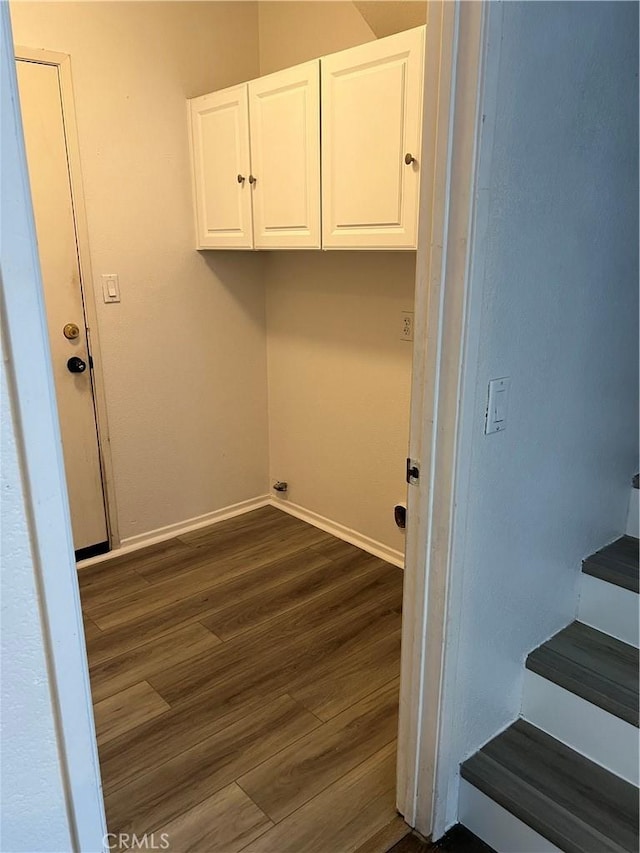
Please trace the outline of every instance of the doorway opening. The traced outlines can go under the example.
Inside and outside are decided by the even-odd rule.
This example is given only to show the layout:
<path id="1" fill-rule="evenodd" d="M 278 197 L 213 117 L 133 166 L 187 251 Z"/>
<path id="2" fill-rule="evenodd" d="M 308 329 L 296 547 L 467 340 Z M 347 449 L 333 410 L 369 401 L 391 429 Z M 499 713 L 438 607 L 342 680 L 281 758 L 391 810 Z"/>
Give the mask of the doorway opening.
<path id="1" fill-rule="evenodd" d="M 379 831 L 398 841 L 410 828 L 395 810 L 402 595 L 402 553 L 328 523 L 323 515 L 301 511 L 295 474 L 292 492 L 256 500 L 209 524 L 136 542 L 109 555 L 108 521 L 94 375 L 98 369 L 89 311 L 95 297 L 82 274 L 79 229 L 75 220 L 82 186 L 73 185 L 66 112 L 73 93 L 62 94 L 61 68 L 69 58 L 17 49 L 17 71 L 65 465 L 76 559 L 83 562 L 78 576 L 108 832 L 118 836 L 165 835 L 176 850 L 193 844 L 195 820 L 202 851 L 224 841 L 223 849 L 281 849 L 285 839 L 304 839 L 321 829 L 326 851 L 362 844 Z M 327 267 L 341 281 L 364 270 L 382 269 L 408 292 L 397 308 L 412 309 L 415 257 L 333 255 L 313 260 L 318 270 Z M 398 327 L 395 347 L 409 368 L 412 348 Z M 280 275 L 306 260 L 282 258 L 270 266 Z M 285 310 L 291 292 L 285 283 L 271 311 Z M 330 832 L 326 817 L 342 810 L 345 818 Z M 292 464 L 288 446 L 274 448 L 282 464 Z M 343 291 L 357 312 L 360 295 Z M 404 458 L 395 459 L 404 482 Z M 335 359 L 344 341 L 333 340 Z M 410 372 L 403 378 L 408 392 Z"/>
<path id="2" fill-rule="evenodd" d="M 401 789 L 399 793 L 400 800 L 403 804 L 403 812 L 405 804 L 407 808 L 407 814 L 411 814 L 411 820 L 415 820 L 415 814 L 412 814 L 412 808 L 415 812 L 415 788 L 417 772 L 417 767 L 419 763 L 417 755 L 412 756 L 408 756 L 406 751 L 408 743 L 409 750 L 416 751 L 416 744 L 413 738 L 410 738 L 405 744 L 405 753 L 403 758 L 401 755 L 401 765 L 406 769 L 408 765 L 413 764 L 415 768 L 415 772 L 411 779 L 405 778 L 401 780 Z M 96 563 L 94 567 L 95 571 L 92 572 L 94 583 L 89 585 L 94 586 L 94 591 L 97 591 L 101 587 L 105 590 L 117 574 L 119 563 L 115 561 L 108 564 L 106 562 L 100 564 Z M 133 592 L 134 597 L 145 602 L 152 600 L 155 593 L 149 588 L 155 586 L 155 580 L 153 583 L 149 580 L 155 572 L 138 570 L 134 570 L 135 574 L 132 578 L 138 585 L 137 591 Z M 413 704 L 411 705 L 412 709 L 418 704 L 417 697 L 417 693 L 420 687 L 424 673 L 418 672 L 423 662 L 422 660 L 417 667 L 413 667 L 417 674 L 415 683 L 412 683 L 412 678 L 410 673 L 405 681 L 408 686 L 402 689 L 407 690 L 406 699 Z M 103 630 L 96 620 L 94 623 L 92 616 L 88 614 L 87 625 L 87 638 L 92 636 L 98 641 L 102 640 L 100 634 Z M 152 706 L 155 701 L 155 711 L 150 712 L 154 715 L 156 711 L 159 718 L 163 713 L 168 712 L 168 709 L 160 704 L 168 701 L 160 695 L 160 703 L 158 703 L 156 697 L 153 697 L 149 692 L 147 697 L 150 701 L 150 705 L 147 705 L 147 709 Z M 153 563 L 153 549 L 156 549 L 157 553 L 161 553 L 164 547 L 163 543 L 169 542 L 169 538 L 166 534 L 162 536 L 162 540 L 155 543 L 148 542 L 146 543 L 151 550 L 147 555 Z M 422 547 L 414 533 L 413 541 L 412 559 L 419 561 L 423 555 Z M 419 608 L 424 606 L 424 595 L 422 598 L 419 594 L 410 602 L 412 611 L 414 612 Z M 424 626 L 423 624 L 419 625 L 412 620 L 410 626 L 404 629 L 407 634 L 415 633 L 422 630 Z M 424 268 L 426 265 L 423 258 L 423 268 L 420 273 L 422 285 L 425 286 L 427 282 L 427 279 Z M 413 715 L 413 719 L 411 721 L 411 727 L 414 731 L 415 735 L 415 729 L 420 727 L 420 723 L 416 715 Z M 193 547 L 193 543 L 186 542 L 172 543 L 172 547 L 178 548 L 180 550 L 185 544 L 190 547 Z M 224 531 L 222 524 L 226 523 L 223 521 L 221 525 L 216 525 L 217 529 L 216 531 L 210 531 L 216 535 L 222 535 Z M 425 514 L 420 522 L 422 531 L 427 523 L 431 523 L 426 514 Z M 416 652 L 415 646 L 410 646 L 407 655 L 415 653 L 419 656 L 419 652 Z M 437 153 L 441 160 L 443 159 L 443 148 L 439 147 Z M 419 401 L 416 401 L 415 416 L 418 420 Z M 442 134 L 446 141 L 448 136 L 446 127 Z M 206 525 L 202 522 L 198 524 L 198 529 L 204 529 Z M 437 102 L 439 93 L 435 93 L 433 97 L 434 103 Z M 312 543 L 310 546 L 314 552 L 318 551 L 318 548 Z M 132 632 L 136 633 L 140 630 L 140 626 L 136 625 Z M 153 683 L 144 678 L 150 686 L 152 690 L 154 690 Z M 158 580 L 158 583 L 162 583 L 171 579 L 166 577 L 165 580 Z M 223 265 L 228 263 L 228 261 L 223 259 L 219 262 Z M 142 648 L 145 644 L 141 643 L 133 648 Z M 156 578 L 162 578 L 162 571 L 158 574 L 156 574 Z M 259 511 L 259 507 L 254 505 L 251 509 Z M 126 548 L 120 556 L 122 557 L 126 557 Z M 415 461 L 421 458 L 412 453 L 412 457 L 415 457 Z M 197 628 L 196 631 L 201 634 L 200 639 L 201 641 L 204 636 Z M 433 740 L 426 746 L 430 748 L 433 746 Z M 145 654 L 148 649 L 142 652 L 138 652 L 135 654 Z M 270 504 L 272 500 L 268 499 L 264 504 Z M 124 633 L 121 629 L 116 632 L 121 635 Z M 231 535 L 237 535 L 237 532 L 232 534 L 231 531 L 227 531 Z M 104 622 L 105 613 L 103 613 L 101 618 Z M 114 735 L 112 731 L 113 739 L 120 736 L 118 735 Z M 389 506 L 390 513 L 392 512 L 393 506 Z M 258 522 L 260 519 L 255 518 L 251 520 Z M 228 558 L 234 561 L 235 557 L 231 556 Z M 446 92 L 446 80 L 443 87 Z M 424 192 L 424 196 L 428 197 L 428 192 Z M 421 329 L 424 333 L 424 322 Z M 109 577 L 107 581 L 107 575 L 113 575 L 113 577 Z M 419 746 L 424 749 L 424 743 Z M 428 154 L 433 154 L 433 151 L 429 151 Z M 239 265 L 245 262 L 238 261 Z M 97 620 L 99 615 L 94 614 Z M 243 266 L 246 270 L 248 264 Z M 246 556 L 242 556 L 241 559 L 244 560 Z M 413 565 L 414 569 L 416 565 L 414 561 Z M 113 697 L 105 697 L 107 700 Z M 421 359 L 424 355 L 424 351 L 421 356 Z M 99 407 L 99 400 L 96 405 Z M 410 509 L 410 519 L 411 517 L 411 507 Z M 405 729 L 405 734 L 409 730 Z M 199 571 L 198 566 L 195 570 Z M 434 186 L 429 189 L 433 190 Z M 421 377 L 424 378 L 423 372 Z M 201 546 L 195 545 L 196 548 Z M 93 351 L 95 354 L 95 346 Z M 426 545 L 426 539 L 424 544 L 422 545 Z M 167 591 L 165 587 L 163 591 Z M 197 590 L 195 594 L 199 594 Z M 137 544 L 141 544 L 139 541 Z M 133 545 L 131 549 L 133 551 Z M 166 572 L 166 569 L 162 570 Z M 279 587 L 281 584 L 277 584 Z"/>

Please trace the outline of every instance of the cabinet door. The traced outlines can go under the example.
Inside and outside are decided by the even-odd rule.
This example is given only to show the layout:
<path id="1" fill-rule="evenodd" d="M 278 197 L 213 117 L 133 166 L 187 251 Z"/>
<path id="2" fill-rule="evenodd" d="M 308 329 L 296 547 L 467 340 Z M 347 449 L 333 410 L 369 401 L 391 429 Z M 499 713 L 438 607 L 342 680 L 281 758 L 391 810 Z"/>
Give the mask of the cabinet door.
<path id="1" fill-rule="evenodd" d="M 255 180 L 252 186 L 255 248 L 320 248 L 320 140 L 319 61 L 317 60 L 249 82 L 250 128 L 252 169 Z"/>
<path id="2" fill-rule="evenodd" d="M 417 237 L 423 78 L 424 74 L 424 26 L 326 57 L 321 60 L 322 102 L 323 246 L 327 248 L 415 248 Z M 416 159 L 405 162 L 407 154 Z"/>
<path id="3" fill-rule="evenodd" d="M 251 214 L 249 134 L 247 84 L 192 99 L 189 103 L 197 238 L 197 248 L 253 248 L 253 242 Z"/>

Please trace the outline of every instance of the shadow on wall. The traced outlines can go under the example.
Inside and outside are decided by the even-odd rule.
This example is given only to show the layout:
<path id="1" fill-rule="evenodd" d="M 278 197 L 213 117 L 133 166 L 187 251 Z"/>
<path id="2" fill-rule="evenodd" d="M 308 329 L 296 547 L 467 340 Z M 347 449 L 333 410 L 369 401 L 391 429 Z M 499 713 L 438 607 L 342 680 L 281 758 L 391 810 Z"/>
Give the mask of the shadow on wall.
<path id="1" fill-rule="evenodd" d="M 214 251 L 202 250 L 197 252 L 199 263 L 208 268 L 213 275 L 208 284 L 213 287 L 222 286 L 230 298 L 257 329 L 265 330 L 265 304 L 264 295 L 260 295 L 260 290 L 264 284 L 264 259 L 259 253 L 248 251 Z"/>

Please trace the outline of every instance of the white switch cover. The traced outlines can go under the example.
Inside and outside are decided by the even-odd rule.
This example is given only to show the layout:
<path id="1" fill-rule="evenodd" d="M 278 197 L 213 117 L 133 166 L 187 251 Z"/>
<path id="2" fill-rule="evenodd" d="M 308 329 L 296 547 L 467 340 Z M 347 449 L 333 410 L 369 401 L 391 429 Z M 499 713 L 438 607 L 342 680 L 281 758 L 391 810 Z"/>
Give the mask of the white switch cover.
<path id="1" fill-rule="evenodd" d="M 511 380 L 509 376 L 489 381 L 487 409 L 485 427 L 485 434 L 490 434 L 502 431 L 506 428 L 508 410 L 509 394 Z"/>
<path id="2" fill-rule="evenodd" d="M 404 341 L 413 341 L 413 329 L 414 317 L 413 312 L 401 312 L 401 323 L 402 321 L 400 339 Z"/>
<path id="3" fill-rule="evenodd" d="M 110 303 L 121 302 L 120 297 L 119 280 L 117 274 L 103 274 L 102 279 L 103 299 L 104 303 Z"/>

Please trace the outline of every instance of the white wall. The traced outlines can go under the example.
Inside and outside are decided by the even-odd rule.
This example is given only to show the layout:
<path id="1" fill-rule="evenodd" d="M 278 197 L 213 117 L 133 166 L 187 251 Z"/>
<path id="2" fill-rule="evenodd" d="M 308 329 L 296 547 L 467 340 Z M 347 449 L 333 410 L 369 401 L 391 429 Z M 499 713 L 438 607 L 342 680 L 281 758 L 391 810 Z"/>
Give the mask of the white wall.
<path id="1" fill-rule="evenodd" d="M 9 11 L 6 3 L 0 5 L 0 104 L 2 211 L 0 247 L 0 314 L 3 358 L 0 397 L 0 667 L 0 716 L 2 720 L 2 743 L 0 757 L 0 845 L 4 851 L 101 850 L 105 826 L 88 673 L 59 432 L 55 412 L 53 379 L 47 342 L 42 289 L 21 130 Z"/>
<path id="2" fill-rule="evenodd" d="M 271 481 L 286 480 L 289 484 L 288 501 L 398 552 L 404 552 L 404 537 L 393 522 L 393 505 L 406 499 L 404 472 L 408 441 L 412 346 L 400 340 L 401 311 L 413 310 L 415 253 L 319 252 L 271 252 L 266 259 L 265 276 L 267 307 L 270 455 Z M 260 2 L 260 70 L 263 74 L 374 39 L 375 35 L 352 3 Z"/>
<path id="3" fill-rule="evenodd" d="M 70 850 L 71 846 L 62 777 L 58 757 L 58 743 L 38 592 L 16 436 L 17 431 L 9 388 L 9 348 L 7 338 L 6 289 L 12 286 L 28 290 L 33 273 L 28 264 L 30 247 L 24 235 L 25 210 L 20 171 L 22 163 L 16 142 L 17 134 L 11 93 L 10 60 L 6 50 L 10 37 L 4 10 L 0 9 L 1 119 L 0 165 L 2 172 L 2 274 L 1 278 L 2 362 L 0 369 L 0 717 L 2 721 L 2 742 L 0 752 L 0 847 L 3 851 Z"/>
<path id="4" fill-rule="evenodd" d="M 637 69 L 638 7 L 629 3 L 513 3 L 491 5 L 492 34 L 499 16 L 504 15 L 501 49 L 499 31 L 488 52 L 487 81 L 497 78 L 497 91 L 486 95 L 479 175 L 478 238 L 473 248 L 472 297 L 482 316 L 467 358 L 461 442 L 465 451 L 460 470 L 456 541 L 451 579 L 436 817 L 436 837 L 456 819 L 458 764 L 518 715 L 526 654 L 575 617 L 581 558 L 623 533 L 631 478 L 638 466 L 638 250 L 638 92 Z M 505 433 L 484 436 L 483 425 L 488 380 L 505 375 L 512 379 L 509 419 Z"/>
<path id="5" fill-rule="evenodd" d="M 1 603 L 0 636 L 0 714 L 2 718 L 2 744 L 0 758 L 0 846 L 3 851 L 33 853 L 37 851 L 62 851 L 71 849 L 65 799 L 58 755 L 58 747 L 32 556 L 7 383 L 5 364 L 3 360 L 0 382 L 0 486 L 2 498 L 0 502 L 0 599 Z"/>
<path id="6" fill-rule="evenodd" d="M 255 2 L 95 2 L 43 3 L 17 2 L 11 5 L 16 44 L 68 53 L 71 58 L 94 279 L 105 273 L 119 273 L 123 302 L 104 306 L 98 288 L 98 310 L 120 533 L 125 539 L 265 493 L 267 489 L 267 410 L 265 321 L 261 258 L 249 253 L 195 253 L 185 98 L 247 80 L 258 75 L 258 16 Z"/>

